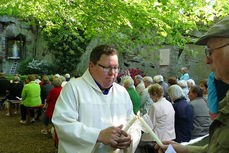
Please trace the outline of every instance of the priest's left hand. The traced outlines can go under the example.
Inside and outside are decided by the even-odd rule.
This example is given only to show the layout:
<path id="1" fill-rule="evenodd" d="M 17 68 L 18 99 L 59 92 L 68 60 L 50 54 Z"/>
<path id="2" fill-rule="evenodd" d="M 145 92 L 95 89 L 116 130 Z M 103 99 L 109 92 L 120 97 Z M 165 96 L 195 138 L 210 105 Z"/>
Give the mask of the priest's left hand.
<path id="1" fill-rule="evenodd" d="M 118 139 L 118 143 L 117 148 L 122 149 L 128 148 L 130 145 L 132 141 L 131 138 L 131 136 L 126 133 L 126 132 L 122 130 L 121 132 L 121 136 L 119 140 Z"/>

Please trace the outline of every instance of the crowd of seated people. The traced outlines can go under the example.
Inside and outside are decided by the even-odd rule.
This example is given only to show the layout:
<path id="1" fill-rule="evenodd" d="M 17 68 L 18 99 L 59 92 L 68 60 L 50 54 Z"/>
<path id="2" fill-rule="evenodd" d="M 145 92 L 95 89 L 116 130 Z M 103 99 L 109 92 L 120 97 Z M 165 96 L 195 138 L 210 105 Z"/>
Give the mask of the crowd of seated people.
<path id="1" fill-rule="evenodd" d="M 28 75 L 28 77 L 24 79 L 24 84 L 20 79 L 20 75 L 18 74 L 14 75 L 12 80 L 7 79 L 4 75 L 4 73 L 0 73 L 0 85 L 1 89 L 0 96 L 1 107 L 5 104 L 7 108 L 7 112 L 6 116 L 11 116 L 14 114 L 19 114 L 21 115 L 21 119 L 20 123 L 25 124 L 27 123 L 28 108 L 34 107 L 38 106 L 42 104 L 46 104 L 46 100 L 50 91 L 55 87 L 59 86 L 49 80 L 49 78 L 47 75 L 43 75 L 41 81 L 39 75 L 36 74 Z M 43 114 L 43 107 L 40 108 L 42 109 L 37 109 L 34 111 L 33 109 L 29 109 L 29 114 L 31 118 L 30 122 L 35 122 L 35 120 L 40 120 L 40 118 Z M 64 83 L 62 79 L 60 79 L 61 75 L 57 74 L 53 76 L 53 79 L 58 79 L 58 82 Z M 66 77 L 67 80 L 70 81 L 70 75 L 66 74 L 64 78 Z M 14 107 L 15 108 L 15 112 L 13 112 Z M 49 105 L 45 105 L 47 109 L 47 107 Z M 20 103 L 20 108 L 19 106 Z"/>
<path id="2" fill-rule="evenodd" d="M 4 76 L 4 73 L 0 73 L 0 86 L 1 90 L 0 97 L 1 107 L 5 104 L 7 108 L 7 112 L 6 116 L 21 115 L 20 123 L 23 124 L 33 123 L 37 120 L 42 120 L 44 128 L 40 132 L 46 135 L 52 130 L 50 130 L 53 126 L 52 124 L 49 126 L 55 106 L 56 101 L 60 93 L 64 82 L 65 85 L 70 80 L 70 76 L 71 75 L 67 74 L 63 77 L 57 74 L 53 77 L 52 83 L 47 75 L 43 75 L 41 80 L 39 79 L 39 75 L 28 75 L 28 77 L 24 79 L 24 84 L 20 79 L 20 75 L 16 74 L 11 81 Z M 31 109 L 31 107 L 36 107 L 41 106 L 40 109 Z M 30 120 L 28 120 L 28 115 L 30 116 Z M 54 138 L 58 139 L 56 134 Z M 45 104 L 43 106 L 40 104 Z"/>
<path id="3" fill-rule="evenodd" d="M 177 142 L 187 142 L 194 138 L 208 134 L 208 129 L 211 123 L 207 102 L 208 88 L 206 79 L 200 82 L 200 86 L 196 86 L 194 80 L 189 78 L 188 80 L 184 79 L 180 80 L 175 77 L 169 77 L 167 83 L 164 79 L 162 75 L 155 75 L 154 77 L 146 76 L 145 77 L 138 75 L 133 78 L 128 75 L 122 78 L 122 84 L 127 90 L 133 103 L 133 110 L 136 115 L 139 110 L 141 115 L 148 115 L 151 121 L 150 125 L 152 129 L 161 140 L 173 140 Z M 7 80 L 5 83 L 7 87 L 5 90 L 7 92 L 0 94 L 8 99 L 9 104 L 7 116 L 12 116 L 12 101 L 21 99 L 20 109 L 21 119 L 20 123 L 24 124 L 27 123 L 26 116 L 27 118 L 27 108 L 44 104 L 44 111 L 38 109 L 38 111 L 30 110 L 31 123 L 38 119 L 42 116 L 44 127 L 41 131 L 42 134 L 48 134 L 49 130 L 48 128 L 51 121 L 53 111 L 55 107 L 55 103 L 61 91 L 61 90 L 70 79 L 70 75 L 61 76 L 57 74 L 53 76 L 53 82 L 50 81 L 47 75 L 42 76 L 42 80 L 39 80 L 39 75 L 29 75 L 24 81 L 24 86 L 19 77 L 15 75 L 11 83 L 1 75 L 0 76 L 0 80 Z M 143 136 L 140 144 L 147 142 L 147 145 L 140 145 L 139 144 L 141 152 L 146 153 L 152 151 L 152 145 L 156 143 L 152 139 L 148 139 L 147 134 L 143 132 Z M 37 113 L 37 117 L 35 119 L 35 113 Z M 17 108 L 15 113 L 18 113 Z M 185 75 L 187 76 L 186 71 Z"/>
<path id="4" fill-rule="evenodd" d="M 192 139 L 205 135 L 209 133 L 208 129 L 212 121 L 210 119 L 209 113 L 209 109 L 207 106 L 207 101 L 206 97 L 208 93 L 207 81 L 200 81 L 200 86 L 196 85 L 195 80 L 192 79 L 191 80 L 186 67 L 182 69 L 181 68 L 182 74 L 181 80 L 175 77 L 169 77 L 167 82 L 164 80 L 162 75 L 156 75 L 153 77 L 150 76 L 142 77 L 138 75 L 133 78 L 135 81 L 135 87 L 132 87 L 132 90 L 136 90 L 139 94 L 141 99 L 140 106 L 141 115 L 148 115 L 151 120 L 149 124 L 154 132 L 159 136 L 161 140 L 165 140 L 160 136 L 173 129 L 172 127 L 166 131 L 162 132 L 158 132 L 161 130 L 157 130 L 157 126 L 155 123 L 159 122 L 159 124 L 163 124 L 162 123 L 159 116 L 164 111 L 156 111 L 159 106 L 158 99 L 162 98 L 156 98 L 156 96 L 151 94 L 153 90 L 157 85 L 157 89 L 154 90 L 159 90 L 158 85 L 160 85 L 163 92 L 164 102 L 160 108 L 161 110 L 165 106 L 164 110 L 171 116 L 164 116 L 163 121 L 169 120 L 175 122 L 166 125 L 174 125 L 174 133 L 174 137 L 171 136 L 169 140 L 173 140 L 177 142 L 188 142 Z M 152 152 L 153 141 L 145 141 L 147 137 L 143 136 L 138 147 L 137 152 L 145 153 Z M 124 80 L 130 80 L 131 77 L 125 76 Z M 168 110 L 171 105 L 173 109 Z M 143 132 L 144 136 L 148 134 Z M 175 120 L 171 120 L 173 116 Z M 174 112 L 174 117 L 173 115 L 173 110 Z M 162 129 L 162 126 L 159 127 Z"/>
<path id="5" fill-rule="evenodd" d="M 169 132 L 169 130 L 173 131 L 169 140 L 173 140 L 177 142 L 187 142 L 195 138 L 209 133 L 208 129 L 211 123 L 208 112 L 209 112 L 206 102 L 201 94 L 195 92 L 195 81 L 191 79 L 185 80 L 179 80 L 175 77 L 169 77 L 168 81 L 168 85 L 166 85 L 166 91 L 165 91 L 165 87 L 161 81 L 157 82 L 153 81 L 152 77 L 148 76 L 144 77 L 137 76 L 133 78 L 126 76 L 122 85 L 126 87 L 127 91 L 131 89 L 135 94 L 129 93 L 132 98 L 133 106 L 133 110 L 136 114 L 138 110 L 145 110 L 144 114 L 141 111 L 141 115 L 147 114 L 151 120 L 152 126 L 152 130 L 159 136 L 161 140 L 166 140 L 160 136 Z M 157 131 L 156 124 L 158 120 L 160 125 L 161 124 L 160 120 L 159 113 L 155 113 L 157 106 L 161 103 L 161 101 L 165 102 L 161 105 L 166 107 L 164 109 L 169 115 L 162 120 L 168 120 L 173 123 L 167 125 L 173 125 L 173 129 L 172 127 L 168 130 L 164 132 Z M 50 120 L 50 117 L 46 116 L 44 120 L 44 128 L 42 131 L 42 133 L 46 134 L 48 130 L 47 129 L 47 120 Z M 146 92 L 149 98 L 145 101 L 151 101 L 147 103 L 147 109 L 144 107 L 142 99 Z M 157 90 L 164 94 L 155 96 L 152 92 L 154 86 L 157 86 L 156 91 Z M 198 86 L 198 88 L 201 92 L 207 89 L 206 84 L 204 87 Z M 201 112 L 205 112 L 205 114 L 198 114 L 198 110 L 195 108 L 201 109 Z M 165 92 L 168 93 L 169 100 L 170 101 L 166 100 L 167 96 L 165 98 Z M 185 92 L 182 88 L 185 83 Z M 196 98 L 189 97 L 193 94 Z M 195 107 L 197 99 L 198 101 L 197 107 Z M 202 124 L 198 123 L 202 120 L 204 120 Z M 151 141 L 151 146 L 155 143 Z M 133 84 L 133 79 L 135 80 L 135 84 Z M 164 84 L 167 83 L 163 80 Z M 161 113 L 164 111 L 158 111 Z M 175 119 L 173 121 L 171 117 Z M 139 95 L 140 97 L 140 103 L 139 100 Z M 135 89 L 139 89 L 138 91 Z M 142 141 L 144 140 L 142 137 Z M 157 87 L 160 86 L 161 88 Z M 207 93 L 207 91 L 204 92 Z"/>

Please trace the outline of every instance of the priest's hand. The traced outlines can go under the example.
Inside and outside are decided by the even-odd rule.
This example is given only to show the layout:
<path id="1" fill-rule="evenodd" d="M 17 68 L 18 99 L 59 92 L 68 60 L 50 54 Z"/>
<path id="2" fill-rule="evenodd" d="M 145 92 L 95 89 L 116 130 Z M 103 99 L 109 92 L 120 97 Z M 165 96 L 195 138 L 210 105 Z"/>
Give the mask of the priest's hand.
<path id="1" fill-rule="evenodd" d="M 104 143 L 103 144 L 112 146 L 114 148 L 118 148 L 118 144 L 121 136 L 123 133 L 123 129 L 122 131 L 123 125 L 121 125 L 117 127 L 112 126 L 100 131 L 97 141 L 100 142 Z M 123 146 L 123 141 L 122 144 Z"/>
<path id="2" fill-rule="evenodd" d="M 122 130 L 122 134 L 118 141 L 118 143 L 117 148 L 122 149 L 128 148 L 130 145 L 132 141 L 131 138 L 131 136 L 126 133 L 126 132 Z"/>

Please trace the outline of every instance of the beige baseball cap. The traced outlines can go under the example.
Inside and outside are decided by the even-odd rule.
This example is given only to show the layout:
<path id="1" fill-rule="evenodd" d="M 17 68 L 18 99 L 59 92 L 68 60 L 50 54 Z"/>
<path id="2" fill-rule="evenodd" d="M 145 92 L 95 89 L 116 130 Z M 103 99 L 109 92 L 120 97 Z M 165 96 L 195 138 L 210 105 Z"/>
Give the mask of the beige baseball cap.
<path id="1" fill-rule="evenodd" d="M 207 33 L 200 38 L 195 44 L 200 45 L 206 45 L 209 38 L 214 37 L 222 37 L 229 38 L 229 17 L 226 18 L 217 23 L 209 29 Z"/>

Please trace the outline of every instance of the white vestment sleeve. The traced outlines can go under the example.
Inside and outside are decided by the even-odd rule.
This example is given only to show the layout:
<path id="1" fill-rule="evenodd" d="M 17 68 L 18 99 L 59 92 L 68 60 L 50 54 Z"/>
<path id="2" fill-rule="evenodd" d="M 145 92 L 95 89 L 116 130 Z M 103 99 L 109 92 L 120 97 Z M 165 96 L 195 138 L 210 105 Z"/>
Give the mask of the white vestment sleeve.
<path id="1" fill-rule="evenodd" d="M 91 153 L 96 143 L 98 136 L 100 132 L 100 129 L 95 128 L 86 126 L 86 125 L 78 121 L 79 120 L 79 116 L 78 111 L 79 104 L 76 99 L 78 99 L 77 94 L 73 93 L 73 91 L 70 84 L 69 84 L 64 88 L 63 88 L 55 106 L 55 110 L 53 114 L 52 121 L 56 129 L 59 140 L 59 147 L 62 149 L 57 151 L 60 153 L 77 153 Z"/>
<path id="2" fill-rule="evenodd" d="M 52 119 L 52 121 L 56 129 L 57 135 L 59 139 L 58 149 L 58 153 L 117 153 L 123 153 L 123 149 L 121 150 L 116 149 L 116 150 L 109 145 L 106 145 L 102 143 L 96 143 L 99 134 L 101 130 L 113 126 L 119 126 L 123 124 L 125 128 L 125 126 L 134 116 L 132 103 L 128 93 L 125 88 L 115 83 L 113 85 L 108 93 L 109 94 L 104 95 L 87 70 L 82 77 L 72 80 L 65 85 L 61 92 L 56 104 Z M 133 146 L 129 153 L 134 153 L 140 139 L 141 131 L 133 125 L 128 132 L 133 140 Z"/>

